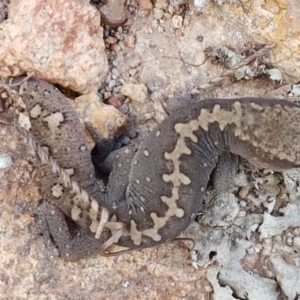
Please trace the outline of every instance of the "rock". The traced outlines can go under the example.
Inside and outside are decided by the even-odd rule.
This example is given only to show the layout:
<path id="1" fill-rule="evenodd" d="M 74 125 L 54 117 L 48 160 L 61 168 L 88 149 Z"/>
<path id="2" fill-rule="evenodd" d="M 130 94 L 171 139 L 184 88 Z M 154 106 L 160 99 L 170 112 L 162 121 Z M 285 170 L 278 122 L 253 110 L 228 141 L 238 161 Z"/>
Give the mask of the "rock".
<path id="1" fill-rule="evenodd" d="M 18 76 L 25 72 L 34 74 L 38 77 L 52 83 L 59 84 L 80 93 L 96 92 L 106 77 L 108 70 L 108 66 L 103 39 L 103 30 L 100 26 L 100 15 L 96 8 L 83 1 L 77 0 L 50 0 L 46 2 L 42 0 L 33 0 L 29 1 L 12 1 L 9 7 L 9 18 L 0 25 L 1 38 L 0 57 L 0 76 Z"/>
<path id="2" fill-rule="evenodd" d="M 126 22 L 128 18 L 128 14 L 124 5 L 125 1 L 126 0 L 109 0 L 107 4 L 106 4 L 100 8 L 100 12 L 102 17 L 103 22 L 109 25 L 120 25 Z"/>
<path id="3" fill-rule="evenodd" d="M 128 97 L 133 101 L 140 102 L 144 102 L 144 101 L 147 97 L 147 88 L 144 84 L 126 83 L 125 83 L 120 90 L 122 94 Z"/>
<path id="4" fill-rule="evenodd" d="M 127 121 L 127 117 L 111 105 L 107 105 L 99 101 L 99 95 L 92 93 L 91 94 L 85 95 L 78 97 L 73 101 L 71 103 L 81 119 L 83 123 L 88 122 L 92 123 L 93 127 L 105 138 L 108 138 L 108 124 L 113 124 L 113 131 L 116 133 L 125 126 Z M 86 132 L 90 147 L 91 150 L 94 145 L 88 131 Z"/>

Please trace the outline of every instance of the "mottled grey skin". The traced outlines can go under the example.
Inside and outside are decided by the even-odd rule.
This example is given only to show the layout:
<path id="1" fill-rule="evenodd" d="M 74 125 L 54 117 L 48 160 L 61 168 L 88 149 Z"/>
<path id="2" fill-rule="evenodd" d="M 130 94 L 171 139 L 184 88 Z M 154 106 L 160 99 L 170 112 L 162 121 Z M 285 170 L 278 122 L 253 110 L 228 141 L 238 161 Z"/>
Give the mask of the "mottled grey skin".
<path id="1" fill-rule="evenodd" d="M 132 151 L 130 147 L 121 149 L 114 162 L 113 169 L 110 175 L 106 194 L 101 193 L 94 175 L 94 170 L 79 120 L 65 97 L 52 86 L 40 80 L 31 79 L 21 87 L 21 93 L 30 113 L 38 104 L 42 109 L 42 114 L 36 114 L 31 118 L 34 134 L 40 143 L 50 148 L 50 152 L 62 167 L 74 170 L 73 179 L 103 206 L 109 210 L 111 216 L 116 216 L 117 221 L 125 223 L 127 234 L 122 236 L 118 244 L 133 249 L 155 246 L 175 238 L 187 227 L 201 207 L 207 183 L 221 155 L 231 153 L 242 156 L 254 165 L 280 171 L 298 166 L 300 162 L 300 110 L 298 106 L 288 101 L 250 98 L 240 99 L 215 99 L 202 101 L 188 106 L 168 117 L 141 143 L 137 152 Z M 75 260 L 98 252 L 101 245 L 111 234 L 106 231 L 98 241 L 90 230 L 92 219 L 89 205 L 74 201 L 74 196 L 64 189 L 62 193 L 53 198 L 53 188 L 60 180 L 52 174 L 47 165 L 38 165 L 37 169 L 42 193 L 45 201 L 54 204 L 57 208 L 46 204 L 39 210 L 42 218 L 41 224 L 48 240 L 50 232 L 59 248 L 60 255 L 69 260 Z M 58 209 L 73 219 L 81 227 L 80 234 L 72 238 Z M 63 116 L 51 132 L 45 119 L 55 112 Z"/>

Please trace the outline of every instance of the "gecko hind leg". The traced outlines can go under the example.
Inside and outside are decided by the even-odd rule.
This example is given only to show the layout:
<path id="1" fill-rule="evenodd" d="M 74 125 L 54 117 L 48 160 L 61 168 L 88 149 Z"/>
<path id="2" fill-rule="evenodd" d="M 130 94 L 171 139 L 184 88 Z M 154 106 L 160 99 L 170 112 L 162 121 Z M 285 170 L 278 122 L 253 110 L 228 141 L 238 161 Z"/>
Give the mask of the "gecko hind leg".
<path id="1" fill-rule="evenodd" d="M 68 261 L 75 261 L 98 252 L 99 254 L 104 240 L 95 239 L 95 235 L 88 230 L 82 229 L 72 237 L 64 213 L 54 205 L 49 203 L 44 203 L 37 207 L 33 207 L 22 209 L 22 212 L 29 212 L 38 216 L 38 217 L 35 233 L 43 235 L 44 242 L 48 250 L 55 256 L 59 256 Z"/>

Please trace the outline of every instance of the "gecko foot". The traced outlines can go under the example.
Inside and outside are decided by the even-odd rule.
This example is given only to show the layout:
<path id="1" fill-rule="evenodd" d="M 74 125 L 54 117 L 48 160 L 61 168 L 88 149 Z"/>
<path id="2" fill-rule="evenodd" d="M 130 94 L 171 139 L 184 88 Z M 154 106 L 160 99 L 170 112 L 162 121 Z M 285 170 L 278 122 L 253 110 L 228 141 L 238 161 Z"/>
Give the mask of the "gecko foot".
<path id="1" fill-rule="evenodd" d="M 16 206 L 14 211 L 18 214 L 28 213 L 33 214 L 38 216 L 38 219 L 35 225 L 35 226 L 34 233 L 33 231 L 34 236 L 42 234 L 43 235 L 44 243 L 47 249 L 55 256 L 59 256 L 59 251 L 53 242 L 51 238 L 50 230 L 45 216 L 44 211 L 45 208 L 43 204 L 42 205 L 38 207 L 20 206 Z"/>
<path id="2" fill-rule="evenodd" d="M 49 203 L 44 203 L 36 208 L 22 208 L 17 212 L 27 212 L 32 213 L 38 216 L 36 232 L 43 235 L 45 245 L 53 255 L 58 256 L 58 255 L 68 261 L 74 261 L 100 252 L 103 241 L 95 238 L 95 235 L 88 230 L 82 229 L 74 235 L 71 235 L 65 216 L 61 210 L 54 205 Z M 106 241 L 109 238 L 104 236 Z"/>

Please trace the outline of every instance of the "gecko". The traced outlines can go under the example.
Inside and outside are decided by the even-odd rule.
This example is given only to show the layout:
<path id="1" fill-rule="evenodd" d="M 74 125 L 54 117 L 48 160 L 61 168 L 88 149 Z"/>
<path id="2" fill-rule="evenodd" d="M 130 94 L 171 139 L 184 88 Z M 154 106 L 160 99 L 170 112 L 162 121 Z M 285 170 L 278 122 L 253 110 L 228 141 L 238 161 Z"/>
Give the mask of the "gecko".
<path id="1" fill-rule="evenodd" d="M 47 82 L 34 78 L 30 78 L 20 85 L 17 89 L 27 107 L 32 126 L 32 135 L 55 163 L 54 167 L 44 162 L 36 162 L 36 177 L 44 202 L 34 211 L 38 216 L 38 226 L 49 248 L 53 250 L 52 239 L 61 258 L 72 261 L 99 253 L 106 256 L 110 255 L 106 250 L 112 243 L 130 250 L 153 247 L 175 239 L 191 222 L 202 207 L 204 195 L 211 175 L 223 156 L 230 154 L 241 156 L 254 166 L 279 171 L 298 167 L 300 163 L 300 109 L 298 105 L 286 100 L 255 98 L 215 99 L 201 100 L 171 114 L 146 136 L 138 146 L 127 146 L 115 151 L 105 191 L 101 189 L 79 118 L 66 97 L 57 89 Z M 92 201 L 87 201 L 83 196 L 64 186 L 63 174 L 54 174 L 52 169 L 59 165 L 72 182 L 76 182 Z M 66 218 L 76 222 L 76 228 L 70 230 Z M 100 236 L 94 238 L 102 218 L 104 218 Z"/>

